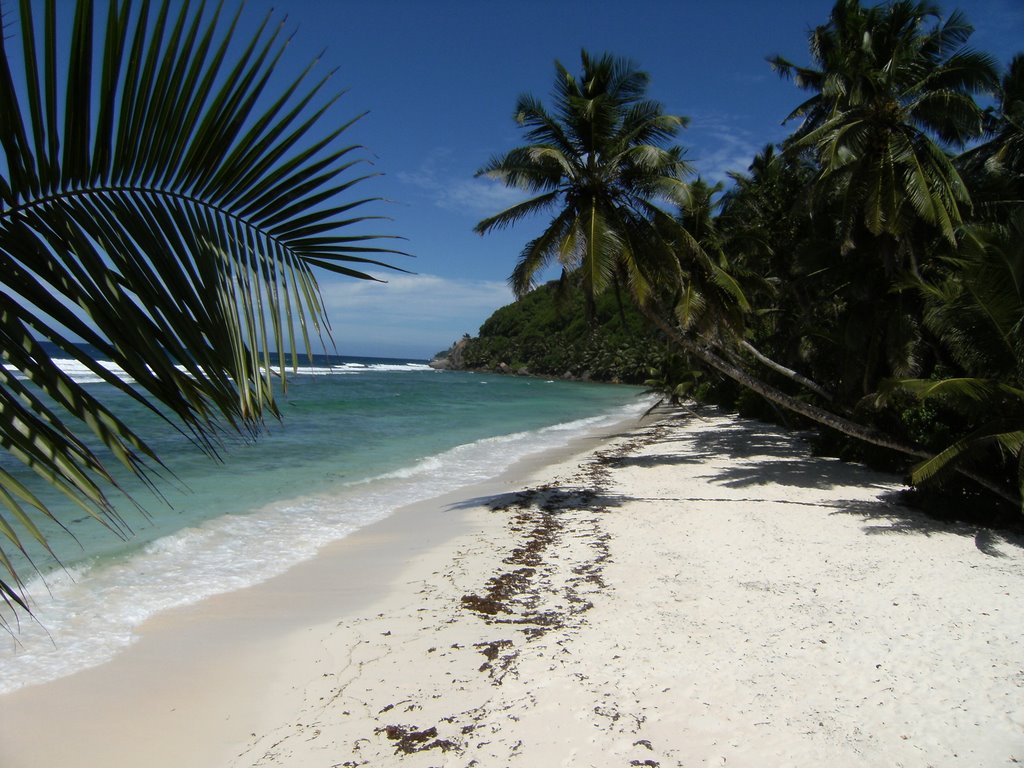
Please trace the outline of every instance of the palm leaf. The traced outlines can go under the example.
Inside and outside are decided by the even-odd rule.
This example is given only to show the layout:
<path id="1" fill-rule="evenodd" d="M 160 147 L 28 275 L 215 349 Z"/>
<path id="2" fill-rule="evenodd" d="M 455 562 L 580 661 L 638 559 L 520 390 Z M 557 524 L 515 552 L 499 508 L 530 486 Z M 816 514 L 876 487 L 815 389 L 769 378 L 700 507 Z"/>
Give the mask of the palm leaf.
<path id="1" fill-rule="evenodd" d="M 526 244 L 509 279 L 509 284 L 515 295 L 521 297 L 534 288 L 536 275 L 555 259 L 561 260 L 568 270 L 572 268 L 571 260 L 576 257 L 576 244 L 579 240 L 577 235 L 578 223 L 573 209 L 564 209 L 549 224 L 541 235 Z"/>
<path id="2" fill-rule="evenodd" d="M 1006 450 L 1019 459 L 1024 441 L 1024 430 L 1014 429 L 1005 430 L 1005 425 L 986 425 L 955 442 L 933 457 L 914 466 L 911 470 L 911 481 L 915 484 L 926 482 L 939 474 L 955 461 L 984 445 L 996 444 Z"/>
<path id="3" fill-rule="evenodd" d="M 475 226 L 474 231 L 481 235 L 495 229 L 500 229 L 511 226 L 525 217 L 545 210 L 556 204 L 560 193 L 556 191 L 544 194 L 516 204 L 496 214 L 481 221 Z"/>
<path id="4" fill-rule="evenodd" d="M 358 117 L 322 130 L 337 95 L 321 95 L 331 75 L 305 86 L 312 65 L 275 96 L 267 87 L 286 44 L 266 19 L 235 56 L 237 13 L 224 30 L 218 8 L 209 14 L 189 2 L 130 3 L 111 0 L 101 21 L 91 0 L 79 0 L 67 31 L 66 69 L 58 70 L 64 5 L 46 0 L 39 24 L 37 3 L 23 0 L 0 41 L 0 170 L 0 326 L 7 364 L 30 382 L 0 375 L 0 444 L 93 516 L 124 533 L 125 527 L 106 495 L 114 480 L 103 463 L 112 460 L 138 473 L 160 469 L 157 457 L 132 430 L 53 364 L 36 339 L 46 340 L 84 363 L 102 379 L 176 423 L 210 454 L 217 454 L 222 423 L 255 435 L 267 414 L 276 415 L 273 367 L 286 387 L 285 367 L 312 351 L 313 336 L 329 334 L 312 267 L 369 280 L 366 266 L 390 266 L 378 258 L 401 252 L 377 243 L 380 237 L 352 230 L 376 216 L 352 215 L 374 198 L 337 201 L 369 176 L 353 175 L 358 146 L 337 146 L 337 139 Z M 9 474 L 0 478 L 0 529 L 10 544 L 21 550 L 20 529 L 40 541 L 32 516 L 48 510 Z M 1 596 L 18 604 L 20 578 L 0 548 Z M 123 380 L 89 358 L 75 345 L 76 337 L 96 346 L 129 377 Z"/>

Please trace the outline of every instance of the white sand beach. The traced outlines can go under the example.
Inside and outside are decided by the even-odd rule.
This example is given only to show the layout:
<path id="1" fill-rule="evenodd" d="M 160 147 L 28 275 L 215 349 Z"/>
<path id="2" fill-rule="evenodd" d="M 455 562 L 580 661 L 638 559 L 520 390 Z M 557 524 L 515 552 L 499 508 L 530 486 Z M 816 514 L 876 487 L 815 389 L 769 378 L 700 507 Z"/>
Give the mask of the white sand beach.
<path id="1" fill-rule="evenodd" d="M 402 511 L 269 582 L 166 614 L 144 626 L 141 639 L 109 664 L 0 697 L 0 767 L 179 767 L 490 766 L 1007 766 L 1024 759 L 1024 541 L 987 530 L 936 522 L 898 505 L 899 480 L 838 460 L 810 457 L 806 444 L 776 428 L 708 411 L 702 418 L 685 414 L 585 445 L 480 488 Z"/>

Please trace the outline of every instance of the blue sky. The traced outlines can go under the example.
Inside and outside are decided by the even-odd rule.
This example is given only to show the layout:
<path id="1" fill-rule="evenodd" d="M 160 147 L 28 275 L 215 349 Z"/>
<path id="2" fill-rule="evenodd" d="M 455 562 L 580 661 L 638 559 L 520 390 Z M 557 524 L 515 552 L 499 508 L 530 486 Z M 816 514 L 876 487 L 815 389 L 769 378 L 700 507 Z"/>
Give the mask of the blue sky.
<path id="1" fill-rule="evenodd" d="M 691 118 L 680 139 L 695 170 L 707 180 L 719 180 L 730 170 L 743 170 L 763 144 L 781 141 L 795 126 L 780 123 L 801 100 L 802 92 L 770 71 L 764 57 L 778 53 L 800 64 L 808 64 L 807 30 L 826 21 L 833 2 L 820 0 L 720 1 L 713 4 L 693 0 L 614 2 L 596 0 L 495 2 L 463 0 L 288 0 L 249 0 L 243 15 L 251 23 L 272 9 L 295 36 L 282 64 L 286 70 L 304 66 L 323 49 L 322 69 L 337 67 L 334 83 L 349 90 L 333 113 L 339 120 L 370 111 L 346 136 L 365 146 L 379 176 L 363 184 L 361 193 L 386 198 L 373 212 L 390 217 L 372 229 L 408 239 L 400 246 L 416 257 L 393 259 L 416 275 L 386 275 L 387 285 L 320 277 L 336 344 L 341 354 L 426 358 L 467 333 L 474 334 L 490 313 L 513 298 L 505 283 L 522 246 L 543 222 L 527 222 L 510 231 L 481 237 L 471 232 L 475 223 L 521 197 L 473 174 L 490 156 L 522 142 L 511 114 L 518 94 L 528 92 L 548 100 L 557 59 L 577 71 L 580 48 L 627 57 L 651 75 L 650 96 L 662 102 L 668 112 Z M 1017 0 L 968 0 L 942 9 L 961 8 L 977 29 L 970 46 L 992 54 L 1003 67 L 1024 45 L 1024 4 Z"/>

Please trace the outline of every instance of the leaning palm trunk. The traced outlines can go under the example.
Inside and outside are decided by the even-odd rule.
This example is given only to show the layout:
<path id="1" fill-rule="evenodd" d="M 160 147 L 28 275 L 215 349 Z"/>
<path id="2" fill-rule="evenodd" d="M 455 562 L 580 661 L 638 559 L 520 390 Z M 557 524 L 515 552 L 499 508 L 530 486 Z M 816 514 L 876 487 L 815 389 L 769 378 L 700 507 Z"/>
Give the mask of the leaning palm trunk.
<path id="1" fill-rule="evenodd" d="M 218 34 L 219 7 L 210 18 L 185 3 L 160 2 L 154 19 L 149 3 L 111 2 L 101 26 L 95 22 L 93 0 L 78 1 L 68 40 L 66 72 L 59 72 L 58 2 L 48 0 L 41 20 L 32 12 L 37 3 L 22 0 L 18 17 L 5 12 L 0 64 L 0 334 L 7 369 L 0 369 L 0 444 L 87 513 L 123 534 L 126 528 L 105 494 L 117 484 L 103 463 L 112 459 L 138 474 L 160 461 L 132 429 L 58 367 L 40 341 L 47 341 L 113 387 L 176 423 L 205 450 L 217 453 L 221 425 L 255 434 L 266 414 L 276 415 L 273 386 L 327 328 L 312 269 L 316 266 L 355 278 L 370 278 L 359 269 L 378 263 L 372 235 L 340 233 L 370 217 L 355 214 L 368 199 L 343 199 L 363 177 L 351 174 L 358 148 L 335 143 L 351 121 L 319 129 L 332 97 L 316 110 L 306 109 L 328 78 L 299 91 L 312 66 L 279 95 L 266 94 L 266 85 L 286 43 L 263 25 L 248 44 L 230 54 L 237 15 L 226 33 Z M 0 526 L 5 544 L 25 553 L 27 539 L 48 546 L 34 519 L 53 514 L 21 481 L 0 469 Z M 0 581 L 0 598 L 24 606 L 18 574 L 0 546 L 0 566 L 10 578 Z M 84 340 L 125 372 L 126 378 L 115 375 L 79 346 Z"/>
<path id="2" fill-rule="evenodd" d="M 900 441 L 881 431 L 855 422 L 817 406 L 800 400 L 779 390 L 719 356 L 710 347 L 695 340 L 664 319 L 668 315 L 649 303 L 638 303 L 645 317 L 664 333 L 671 342 L 706 365 L 784 409 L 803 416 L 816 423 L 867 443 L 920 459 L 932 459 L 932 453 Z M 1011 491 L 987 478 L 961 467 L 957 471 L 1001 498 L 1017 506 L 1021 505 L 1021 500 Z"/>
<path id="3" fill-rule="evenodd" d="M 746 340 L 742 340 L 738 343 L 741 349 L 749 354 L 760 363 L 821 397 L 828 402 L 832 402 L 834 398 L 833 394 L 817 383 L 803 375 L 773 360 L 765 355 Z"/>

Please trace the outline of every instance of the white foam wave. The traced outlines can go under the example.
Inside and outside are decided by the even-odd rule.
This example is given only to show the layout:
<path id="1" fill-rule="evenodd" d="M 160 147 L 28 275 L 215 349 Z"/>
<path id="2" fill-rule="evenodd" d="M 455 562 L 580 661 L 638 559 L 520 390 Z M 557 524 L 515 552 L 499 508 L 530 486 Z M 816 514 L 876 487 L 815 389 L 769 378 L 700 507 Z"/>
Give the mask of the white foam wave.
<path id="1" fill-rule="evenodd" d="M 300 366 L 294 373 L 301 375 L 347 375 L 374 372 L 398 372 L 435 371 L 428 364 L 410 362 L 401 364 L 379 363 L 364 364 L 360 363 L 345 363 L 329 366 Z"/>
<path id="2" fill-rule="evenodd" d="M 401 363 L 372 363 L 366 364 L 350 362 L 326 366 L 300 366 L 295 370 L 287 369 L 286 373 L 290 375 L 314 376 L 359 374 L 373 372 L 400 372 L 434 371 L 428 364 L 415 362 Z M 99 375 L 78 360 L 65 358 L 56 358 L 52 361 L 74 381 L 81 384 L 96 384 L 104 381 Z M 132 378 L 120 367 L 109 361 L 100 360 L 99 365 L 125 382 L 132 382 Z M 19 379 L 26 380 L 25 376 L 12 365 L 4 364 L 5 369 Z M 177 369 L 186 374 L 186 369 L 179 365 Z"/>
<path id="3" fill-rule="evenodd" d="M 58 358 L 53 361 L 59 368 L 76 382 L 86 384 L 99 383 L 104 380 L 92 370 L 77 360 Z M 112 373 L 119 378 L 125 381 L 132 381 L 125 371 L 115 364 L 109 361 L 98 361 L 99 365 Z M 11 364 L 4 364 L 4 368 L 21 381 L 27 378 Z"/>

